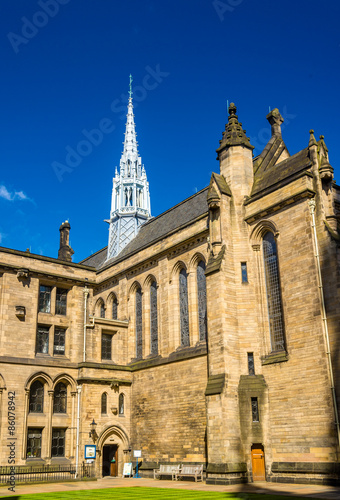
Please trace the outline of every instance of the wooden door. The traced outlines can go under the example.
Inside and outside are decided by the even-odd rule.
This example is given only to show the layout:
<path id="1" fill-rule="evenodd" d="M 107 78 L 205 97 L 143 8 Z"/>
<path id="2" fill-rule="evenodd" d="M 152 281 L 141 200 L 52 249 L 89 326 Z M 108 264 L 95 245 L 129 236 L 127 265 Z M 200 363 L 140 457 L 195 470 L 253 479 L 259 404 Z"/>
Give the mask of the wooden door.
<path id="1" fill-rule="evenodd" d="M 118 445 L 104 445 L 102 454 L 103 458 L 103 462 L 102 473 L 103 477 L 108 476 L 118 476 Z"/>
<path id="2" fill-rule="evenodd" d="M 118 474 L 118 446 L 112 446 L 112 453 L 111 466 L 110 475 L 113 476 L 117 476 Z"/>
<path id="3" fill-rule="evenodd" d="M 252 465 L 253 481 L 264 481 L 266 480 L 265 473 L 265 466 L 264 449 L 262 445 L 260 444 L 254 444 L 252 447 L 251 451 Z"/>

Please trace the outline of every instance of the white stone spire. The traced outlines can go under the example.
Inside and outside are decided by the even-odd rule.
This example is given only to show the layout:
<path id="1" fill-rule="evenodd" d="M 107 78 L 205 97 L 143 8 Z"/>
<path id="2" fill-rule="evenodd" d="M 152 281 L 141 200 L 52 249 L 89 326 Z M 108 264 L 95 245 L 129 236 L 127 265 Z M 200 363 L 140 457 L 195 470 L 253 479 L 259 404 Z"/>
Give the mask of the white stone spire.
<path id="1" fill-rule="evenodd" d="M 145 170 L 141 158 L 138 153 L 138 146 L 136 135 L 133 110 L 132 95 L 132 77 L 130 74 L 130 83 L 128 109 L 124 145 L 120 161 L 120 173 L 116 166 L 113 184 L 110 219 L 109 239 L 107 259 L 115 257 L 136 235 L 140 227 L 151 215 L 149 187 Z"/>

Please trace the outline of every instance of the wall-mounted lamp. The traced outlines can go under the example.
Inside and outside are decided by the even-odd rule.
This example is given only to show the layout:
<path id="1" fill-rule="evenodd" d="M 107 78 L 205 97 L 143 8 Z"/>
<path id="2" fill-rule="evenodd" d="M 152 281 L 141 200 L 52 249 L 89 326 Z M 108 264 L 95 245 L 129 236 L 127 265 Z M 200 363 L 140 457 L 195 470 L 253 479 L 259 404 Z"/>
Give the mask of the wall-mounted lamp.
<path id="1" fill-rule="evenodd" d="M 95 443 L 98 438 L 98 436 L 96 432 L 96 426 L 97 424 L 93 418 L 93 420 L 91 424 L 90 423 L 91 431 L 89 433 L 89 437 L 92 438 L 93 442 Z"/>

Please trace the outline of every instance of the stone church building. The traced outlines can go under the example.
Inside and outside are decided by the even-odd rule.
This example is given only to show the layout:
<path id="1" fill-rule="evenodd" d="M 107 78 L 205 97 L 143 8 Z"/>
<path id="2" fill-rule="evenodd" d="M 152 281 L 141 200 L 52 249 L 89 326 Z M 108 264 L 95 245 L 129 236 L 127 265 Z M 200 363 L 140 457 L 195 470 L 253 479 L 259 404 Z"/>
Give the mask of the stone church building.
<path id="1" fill-rule="evenodd" d="M 312 130 L 300 152 L 290 155 L 281 134 L 282 117 L 276 108 L 267 115 L 272 137 L 259 156 L 253 157 L 253 148 L 237 117 L 235 104 L 229 106 L 229 117 L 217 151 L 219 166 L 204 189 L 156 217 L 151 217 L 149 186 L 136 141 L 132 96 L 130 92 L 123 154 L 113 182 L 108 246 L 78 263 L 73 263 L 69 241 L 70 225 L 66 220 L 61 226 L 58 259 L 0 247 L 0 363 L 1 465 L 8 465 L 8 439 L 16 437 L 16 464 L 82 464 L 86 445 L 96 445 L 95 471 L 97 475 L 121 475 L 124 463 L 133 461 L 133 450 L 141 450 L 141 473 L 148 476 L 159 464 L 176 463 L 204 464 L 207 482 L 225 484 L 265 479 L 269 481 L 334 482 L 338 475 L 339 447 L 339 317 L 340 309 L 339 242 L 340 189 L 335 183 L 324 138 L 316 140 Z"/>

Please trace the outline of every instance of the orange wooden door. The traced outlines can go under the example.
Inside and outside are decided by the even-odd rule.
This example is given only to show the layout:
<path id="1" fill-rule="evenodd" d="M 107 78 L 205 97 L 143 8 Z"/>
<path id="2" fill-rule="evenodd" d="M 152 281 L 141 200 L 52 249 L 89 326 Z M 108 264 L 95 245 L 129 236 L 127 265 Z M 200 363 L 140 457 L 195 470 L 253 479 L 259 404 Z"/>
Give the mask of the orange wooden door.
<path id="1" fill-rule="evenodd" d="M 251 453 L 252 463 L 253 481 L 265 481 L 265 465 L 264 450 L 262 445 L 254 445 L 252 448 Z"/>
<path id="2" fill-rule="evenodd" d="M 113 462 L 111 461 L 110 475 L 113 476 L 117 476 L 118 474 L 118 448 L 117 446 L 113 446 L 112 449 L 112 459 L 110 460 L 116 460 Z"/>

